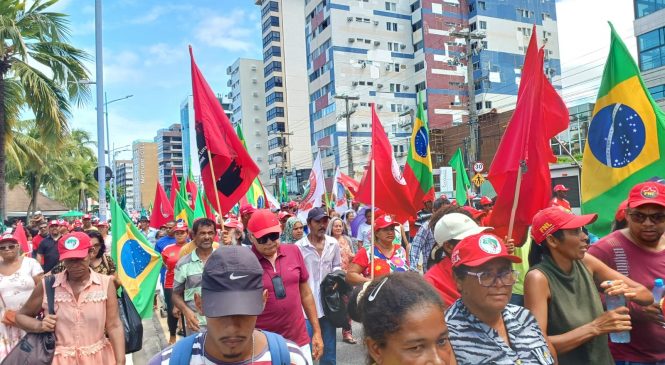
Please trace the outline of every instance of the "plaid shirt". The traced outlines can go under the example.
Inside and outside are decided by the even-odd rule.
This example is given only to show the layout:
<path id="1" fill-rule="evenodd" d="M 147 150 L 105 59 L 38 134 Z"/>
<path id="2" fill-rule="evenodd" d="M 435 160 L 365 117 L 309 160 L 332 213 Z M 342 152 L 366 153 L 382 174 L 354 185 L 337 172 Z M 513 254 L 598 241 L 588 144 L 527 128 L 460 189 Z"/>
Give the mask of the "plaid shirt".
<path id="1" fill-rule="evenodd" d="M 409 256 L 410 269 L 413 271 L 418 271 L 417 267 L 421 253 L 423 258 L 422 262 L 423 272 L 426 272 L 427 265 L 432 249 L 435 245 L 435 241 L 433 233 L 429 228 L 429 221 L 423 223 L 418 230 L 416 235 L 411 243 L 411 249 Z"/>

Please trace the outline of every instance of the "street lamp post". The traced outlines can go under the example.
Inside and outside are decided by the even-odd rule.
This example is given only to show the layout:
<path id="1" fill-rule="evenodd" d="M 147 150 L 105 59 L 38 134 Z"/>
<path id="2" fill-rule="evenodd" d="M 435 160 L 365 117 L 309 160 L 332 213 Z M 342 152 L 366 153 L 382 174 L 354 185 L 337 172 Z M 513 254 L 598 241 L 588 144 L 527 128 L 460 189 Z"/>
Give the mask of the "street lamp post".
<path id="1" fill-rule="evenodd" d="M 97 117 L 98 167 L 98 178 L 99 184 L 98 188 L 99 212 L 99 216 L 102 221 L 106 221 L 106 194 L 105 179 L 102 177 L 105 171 L 105 167 L 104 154 L 105 150 L 104 141 L 104 120 L 103 109 L 104 105 L 103 94 L 103 59 L 102 36 L 102 0 L 95 0 L 95 43 L 96 55 L 95 59 L 96 65 L 96 93 Z"/>

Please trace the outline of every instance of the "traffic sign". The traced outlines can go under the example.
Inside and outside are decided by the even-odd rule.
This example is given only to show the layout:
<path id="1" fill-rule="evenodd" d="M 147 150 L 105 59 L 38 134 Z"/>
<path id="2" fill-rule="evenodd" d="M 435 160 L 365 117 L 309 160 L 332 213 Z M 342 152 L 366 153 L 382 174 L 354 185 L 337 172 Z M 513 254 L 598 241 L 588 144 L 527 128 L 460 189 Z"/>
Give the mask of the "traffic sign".
<path id="1" fill-rule="evenodd" d="M 104 181 L 108 182 L 113 176 L 111 168 L 107 166 L 105 166 L 104 177 Z M 99 167 L 96 167 L 93 173 L 93 175 L 96 181 L 100 182 L 99 173 Z"/>
<path id="2" fill-rule="evenodd" d="M 483 172 L 484 170 L 484 163 L 482 162 L 475 162 L 473 166 L 473 168 L 474 172 L 479 173 Z"/>
<path id="3" fill-rule="evenodd" d="M 481 174 L 477 173 L 472 179 L 473 184 L 477 187 L 479 187 L 485 182 L 485 178 Z"/>

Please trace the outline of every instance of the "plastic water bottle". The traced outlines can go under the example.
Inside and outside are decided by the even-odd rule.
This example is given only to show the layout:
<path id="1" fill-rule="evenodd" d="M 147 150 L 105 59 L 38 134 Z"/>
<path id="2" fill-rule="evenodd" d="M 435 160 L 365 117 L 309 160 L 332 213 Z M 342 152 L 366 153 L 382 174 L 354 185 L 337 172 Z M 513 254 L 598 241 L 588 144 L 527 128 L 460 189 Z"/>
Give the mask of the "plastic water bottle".
<path id="1" fill-rule="evenodd" d="M 665 284 L 663 280 L 664 279 L 659 278 L 654 280 L 654 286 L 652 292 L 655 304 L 660 302 L 660 301 L 663 297 L 665 293 Z"/>
<path id="2" fill-rule="evenodd" d="M 613 310 L 619 307 L 626 306 L 626 301 L 624 295 L 606 295 L 606 306 L 608 311 Z M 610 340 L 614 343 L 630 343 L 630 331 L 623 331 L 609 334 Z"/>

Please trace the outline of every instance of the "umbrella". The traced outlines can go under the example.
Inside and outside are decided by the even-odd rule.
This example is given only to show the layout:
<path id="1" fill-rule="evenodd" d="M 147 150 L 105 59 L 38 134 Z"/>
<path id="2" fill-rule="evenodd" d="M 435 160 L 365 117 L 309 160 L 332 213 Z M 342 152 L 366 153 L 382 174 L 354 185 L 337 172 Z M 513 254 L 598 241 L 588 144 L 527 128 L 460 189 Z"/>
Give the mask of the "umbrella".
<path id="1" fill-rule="evenodd" d="M 83 213 L 78 211 L 72 210 L 69 211 L 59 216 L 63 218 L 76 217 L 80 217 L 84 215 Z"/>

